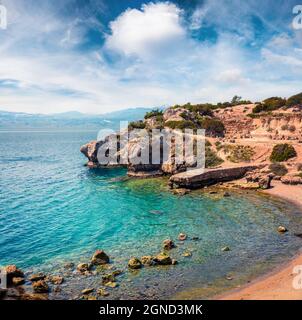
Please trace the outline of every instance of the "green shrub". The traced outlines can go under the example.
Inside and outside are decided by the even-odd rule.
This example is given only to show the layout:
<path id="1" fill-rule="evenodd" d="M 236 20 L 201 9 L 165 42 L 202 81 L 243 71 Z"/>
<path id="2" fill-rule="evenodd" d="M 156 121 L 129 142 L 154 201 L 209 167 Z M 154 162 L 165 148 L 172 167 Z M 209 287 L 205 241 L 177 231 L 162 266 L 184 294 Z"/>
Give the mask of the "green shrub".
<path id="1" fill-rule="evenodd" d="M 205 164 L 206 168 L 216 167 L 217 166 L 224 162 L 221 158 L 217 156 L 216 152 L 213 151 L 210 147 L 206 147 L 205 152 Z"/>
<path id="2" fill-rule="evenodd" d="M 225 153 L 229 153 L 229 155 L 227 157 L 228 160 L 235 163 L 242 162 L 249 162 L 255 153 L 253 148 L 249 146 L 237 145 L 225 145 L 224 148 Z"/>
<path id="3" fill-rule="evenodd" d="M 279 145 L 275 145 L 271 154 L 270 159 L 273 162 L 281 162 L 286 161 L 297 156 L 297 153 L 295 149 L 292 145 L 288 144 L 277 144 Z"/>
<path id="4" fill-rule="evenodd" d="M 224 124 L 218 119 L 208 118 L 204 118 L 200 120 L 199 121 L 200 125 L 202 129 L 205 129 L 207 137 L 208 136 L 217 137 L 217 136 L 220 137 L 224 136 L 224 133 L 225 129 Z"/>
<path id="5" fill-rule="evenodd" d="M 291 107 L 298 105 L 301 105 L 302 103 L 302 93 L 299 93 L 299 94 L 292 96 L 291 97 L 287 99 L 286 106 Z"/>
<path id="6" fill-rule="evenodd" d="M 257 113 L 264 112 L 273 111 L 278 109 L 286 105 L 286 99 L 284 99 L 280 97 L 272 97 L 263 101 L 263 103 L 256 105 L 253 109 L 253 113 Z"/>
<path id="7" fill-rule="evenodd" d="M 210 141 L 209 140 L 205 140 L 205 146 L 207 147 L 211 147 L 212 145 Z"/>
<path id="8" fill-rule="evenodd" d="M 287 167 L 286 169 L 285 165 L 277 163 L 274 163 L 269 166 L 269 170 L 276 175 L 281 176 L 283 176 L 287 174 L 288 172 Z"/>
<path id="9" fill-rule="evenodd" d="M 151 111 L 146 113 L 144 118 L 147 119 L 148 119 L 155 116 L 163 116 L 163 111 L 162 111 L 158 109 L 155 109 Z"/>
<path id="10" fill-rule="evenodd" d="M 181 130 L 188 129 L 195 129 L 197 128 L 195 123 L 192 121 L 188 120 L 185 120 L 181 121 L 169 121 L 165 122 L 165 126 L 170 128 L 173 129 L 177 129 Z"/>
<path id="11" fill-rule="evenodd" d="M 144 122 L 140 120 L 141 121 L 134 121 L 129 123 L 129 127 L 128 125 L 129 130 L 138 129 L 145 129 L 146 125 Z"/>

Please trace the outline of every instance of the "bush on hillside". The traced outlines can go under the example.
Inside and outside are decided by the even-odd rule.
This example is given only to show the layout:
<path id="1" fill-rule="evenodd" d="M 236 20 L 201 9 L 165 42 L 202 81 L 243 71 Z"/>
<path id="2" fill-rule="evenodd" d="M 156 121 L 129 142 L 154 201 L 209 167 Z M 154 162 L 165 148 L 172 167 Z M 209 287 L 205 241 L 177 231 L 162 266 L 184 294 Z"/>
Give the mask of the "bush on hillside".
<path id="1" fill-rule="evenodd" d="M 163 116 L 163 111 L 162 111 L 158 109 L 155 109 L 151 111 L 146 113 L 144 118 L 147 119 L 148 119 L 155 116 Z"/>
<path id="2" fill-rule="evenodd" d="M 130 122 L 128 128 L 130 129 L 128 130 L 141 129 L 145 129 L 146 125 L 143 121 L 139 120 L 141 121 L 136 121 Z"/>
<path id="3" fill-rule="evenodd" d="M 280 97 L 272 97 L 263 101 L 263 103 L 259 104 L 258 105 L 254 107 L 253 112 L 254 113 L 264 112 L 273 111 L 278 109 L 286 105 L 286 99 L 284 99 Z"/>
<path id="4" fill-rule="evenodd" d="M 205 167 L 208 168 L 215 167 L 219 165 L 224 162 L 223 159 L 220 158 L 210 147 L 206 147 L 205 152 Z"/>
<path id="5" fill-rule="evenodd" d="M 185 129 L 195 129 L 197 128 L 195 123 L 192 121 L 188 120 L 185 120 L 181 121 L 166 121 L 164 125 L 169 128 L 174 129 L 184 130 Z"/>
<path id="6" fill-rule="evenodd" d="M 291 97 L 287 99 L 286 106 L 291 107 L 299 105 L 302 105 L 302 93 L 299 93 L 299 94 L 292 96 Z"/>
<path id="7" fill-rule="evenodd" d="M 286 161 L 297 156 L 297 153 L 295 149 L 292 145 L 288 144 L 277 144 L 279 145 L 275 145 L 271 154 L 270 159 L 273 162 L 281 162 Z"/>
<path id="8" fill-rule="evenodd" d="M 204 118 L 200 120 L 199 121 L 200 125 L 202 129 L 205 129 L 206 133 L 207 136 L 216 137 L 220 137 L 224 136 L 225 128 L 223 122 L 218 119 L 208 118 Z"/>

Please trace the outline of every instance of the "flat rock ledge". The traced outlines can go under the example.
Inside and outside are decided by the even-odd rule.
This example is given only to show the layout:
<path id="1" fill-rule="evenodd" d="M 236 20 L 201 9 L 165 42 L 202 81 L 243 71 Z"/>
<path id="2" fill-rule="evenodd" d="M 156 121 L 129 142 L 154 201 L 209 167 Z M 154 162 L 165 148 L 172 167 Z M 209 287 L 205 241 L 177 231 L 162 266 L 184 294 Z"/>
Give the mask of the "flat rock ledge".
<path id="1" fill-rule="evenodd" d="M 263 165 L 248 165 L 244 166 L 235 166 L 223 168 L 209 169 L 199 169 L 191 170 L 184 172 L 176 174 L 170 177 L 170 183 L 171 187 L 176 188 L 181 188 L 194 189 L 207 186 L 213 185 L 220 182 L 225 182 L 234 180 L 242 178 L 246 173 L 263 167 Z"/>

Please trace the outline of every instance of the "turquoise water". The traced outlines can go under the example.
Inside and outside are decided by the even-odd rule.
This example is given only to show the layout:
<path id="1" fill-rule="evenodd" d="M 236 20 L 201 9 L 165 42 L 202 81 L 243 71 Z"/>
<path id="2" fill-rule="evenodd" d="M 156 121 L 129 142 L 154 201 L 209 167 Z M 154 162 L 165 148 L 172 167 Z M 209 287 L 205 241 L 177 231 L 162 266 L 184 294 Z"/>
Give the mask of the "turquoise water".
<path id="1" fill-rule="evenodd" d="M 15 133 L 1 132 L 0 140 L 0 265 L 15 264 L 26 270 L 46 270 L 50 272 L 63 272 L 62 267 L 65 262 L 85 262 L 97 248 L 103 249 L 112 257 L 113 265 L 126 271 L 120 281 L 120 288 L 112 290 L 111 298 L 170 298 L 193 287 L 204 288 L 214 292 L 233 286 L 267 270 L 295 254 L 302 244 L 302 240 L 293 234 L 302 232 L 301 217 L 297 209 L 279 201 L 251 193 L 233 192 L 231 197 L 224 198 L 221 191 L 212 196 L 206 191 L 195 191 L 183 197 L 174 196 L 168 189 L 165 179 L 137 180 L 126 179 L 126 173 L 124 169 L 90 170 L 84 166 L 86 159 L 78 152 L 81 145 L 95 138 L 96 134 L 92 132 L 46 133 Z M 128 257 L 160 253 L 162 241 L 167 238 L 176 239 L 180 232 L 199 237 L 199 241 L 189 240 L 172 251 L 171 255 L 179 261 L 179 265 L 166 268 L 146 268 L 137 273 L 129 273 L 126 268 Z M 79 289 L 101 282 L 95 277 L 82 278 L 69 274 L 63 291 L 53 298 L 73 298 Z M 275 229 L 280 225 L 286 225 L 291 232 L 281 236 Z M 189 249 L 193 257 L 185 258 L 181 255 Z M 223 246 L 230 246 L 231 252 L 221 252 Z M 232 275 L 233 281 L 225 280 L 226 275 Z"/>

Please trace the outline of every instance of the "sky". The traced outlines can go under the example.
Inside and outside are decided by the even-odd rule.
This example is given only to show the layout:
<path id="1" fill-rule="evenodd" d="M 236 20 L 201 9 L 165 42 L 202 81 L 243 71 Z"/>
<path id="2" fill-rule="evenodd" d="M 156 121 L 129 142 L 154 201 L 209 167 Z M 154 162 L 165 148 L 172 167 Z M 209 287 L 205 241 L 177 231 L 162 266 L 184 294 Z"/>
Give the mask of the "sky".
<path id="1" fill-rule="evenodd" d="M 7 29 L 0 29 L 0 110 L 34 113 L 54 113 L 74 110 L 87 113 L 103 113 L 132 107 L 158 107 L 189 102 L 196 103 L 228 101 L 235 95 L 257 102 L 271 96 L 287 97 L 302 91 L 302 29 L 294 29 L 292 23 L 294 18 L 293 9 L 301 0 L 227 0 L 187 0 L 169 1 L 103 0 L 0 0 L 0 4 L 7 9 Z"/>

